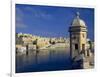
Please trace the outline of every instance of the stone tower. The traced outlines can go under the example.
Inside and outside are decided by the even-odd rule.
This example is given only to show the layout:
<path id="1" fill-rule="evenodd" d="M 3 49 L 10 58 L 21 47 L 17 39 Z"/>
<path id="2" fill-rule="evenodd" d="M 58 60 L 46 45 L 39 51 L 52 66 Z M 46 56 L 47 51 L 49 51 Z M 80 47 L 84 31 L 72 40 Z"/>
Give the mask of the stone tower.
<path id="1" fill-rule="evenodd" d="M 86 44 L 87 34 L 87 28 L 85 23 L 80 17 L 79 11 L 78 13 L 77 11 L 76 16 L 73 20 L 71 26 L 69 27 L 70 39 L 70 55 L 73 60 L 75 57 L 79 56 L 80 53 L 81 55 L 81 53 L 85 55 L 86 55 L 86 50 L 85 52 L 86 48 Z"/>

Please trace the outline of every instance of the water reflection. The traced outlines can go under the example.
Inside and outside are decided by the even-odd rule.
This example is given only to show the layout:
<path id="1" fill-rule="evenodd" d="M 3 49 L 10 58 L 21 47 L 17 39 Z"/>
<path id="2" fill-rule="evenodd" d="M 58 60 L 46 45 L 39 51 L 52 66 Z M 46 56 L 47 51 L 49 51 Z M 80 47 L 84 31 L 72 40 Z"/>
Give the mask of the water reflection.
<path id="1" fill-rule="evenodd" d="M 61 70 L 70 69 L 69 50 L 66 48 L 58 48 L 56 49 L 42 50 L 32 51 L 32 50 L 30 51 L 26 54 L 22 54 L 18 53 L 16 56 L 16 72 L 18 73 L 25 72 L 29 72 L 44 71 L 59 70 Z"/>

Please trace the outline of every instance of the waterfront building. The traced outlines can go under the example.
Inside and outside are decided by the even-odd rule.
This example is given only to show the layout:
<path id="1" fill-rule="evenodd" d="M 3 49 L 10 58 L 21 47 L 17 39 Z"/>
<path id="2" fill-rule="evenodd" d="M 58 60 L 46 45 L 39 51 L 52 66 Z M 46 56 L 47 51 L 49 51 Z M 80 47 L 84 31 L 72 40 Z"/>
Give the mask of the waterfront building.
<path id="1" fill-rule="evenodd" d="M 44 48 L 50 45 L 49 40 L 49 38 L 41 38 L 37 40 L 37 44 L 38 48 Z"/>
<path id="2" fill-rule="evenodd" d="M 85 49 L 86 51 L 86 46 L 87 32 L 87 28 L 85 23 L 81 18 L 80 20 L 80 15 L 78 11 L 77 14 L 72 23 L 69 29 L 70 35 L 70 47 L 71 55 L 72 59 L 79 55 L 80 53 L 84 53 L 82 54 L 86 55 Z"/>
<path id="3" fill-rule="evenodd" d="M 93 46 L 93 42 L 89 41 L 87 44 L 87 27 L 85 23 L 80 17 L 80 15 L 78 11 L 76 15 L 76 16 L 71 25 L 69 28 L 70 36 L 70 54 L 72 62 L 72 68 L 76 68 L 74 69 L 79 68 L 85 68 L 85 69 L 89 68 L 93 68 L 94 64 L 94 53 L 93 55 L 94 50 L 92 50 Z"/>

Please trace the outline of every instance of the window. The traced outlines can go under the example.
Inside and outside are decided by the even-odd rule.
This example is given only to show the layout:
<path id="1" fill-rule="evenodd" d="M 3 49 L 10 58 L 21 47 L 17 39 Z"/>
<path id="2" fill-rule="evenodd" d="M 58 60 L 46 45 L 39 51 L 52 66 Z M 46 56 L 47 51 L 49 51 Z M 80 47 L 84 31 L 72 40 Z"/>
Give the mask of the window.
<path id="1" fill-rule="evenodd" d="M 83 35 L 82 33 L 83 39 L 85 37 L 84 33 Z"/>
<path id="2" fill-rule="evenodd" d="M 82 44 L 82 50 L 85 50 L 85 44 Z"/>
<path id="3" fill-rule="evenodd" d="M 78 44 L 75 44 L 75 50 L 78 50 Z"/>

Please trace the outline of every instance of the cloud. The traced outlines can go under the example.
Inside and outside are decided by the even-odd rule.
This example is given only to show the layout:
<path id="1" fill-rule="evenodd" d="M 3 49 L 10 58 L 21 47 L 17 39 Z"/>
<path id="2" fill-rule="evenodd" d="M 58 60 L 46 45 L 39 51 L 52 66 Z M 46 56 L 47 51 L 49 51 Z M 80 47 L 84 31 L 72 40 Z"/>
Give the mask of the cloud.
<path id="1" fill-rule="evenodd" d="M 35 18 L 46 19 L 52 19 L 53 17 L 53 15 L 49 13 L 45 10 L 41 10 L 36 8 L 30 7 L 26 7 L 25 10 L 32 13 L 32 14 Z"/>
<path id="2" fill-rule="evenodd" d="M 23 18 L 24 14 L 22 10 L 20 8 L 16 7 L 16 28 L 26 28 L 28 26 L 24 23 Z"/>
<path id="3" fill-rule="evenodd" d="M 48 21 L 54 19 L 53 15 L 48 12 L 48 11 L 43 9 L 37 8 L 30 6 L 26 6 L 22 8 L 20 7 L 16 7 L 16 28 L 26 28 L 30 25 L 25 23 L 29 22 L 33 22 L 32 21 L 35 23 L 35 21 L 41 22 L 41 20 L 46 21 Z M 25 19 L 26 17 L 26 20 L 30 20 L 29 21 L 25 21 Z M 27 13 L 26 14 L 26 12 L 27 12 Z M 33 24 L 34 23 L 32 23 L 32 24 Z M 28 25 L 28 26 L 27 27 L 27 25 Z"/>
<path id="4" fill-rule="evenodd" d="M 26 25 L 22 23 L 16 23 L 16 28 L 27 28 L 27 25 Z"/>

